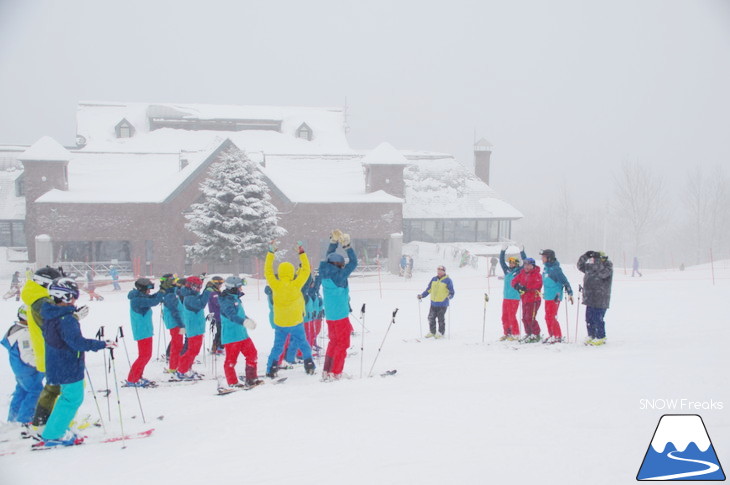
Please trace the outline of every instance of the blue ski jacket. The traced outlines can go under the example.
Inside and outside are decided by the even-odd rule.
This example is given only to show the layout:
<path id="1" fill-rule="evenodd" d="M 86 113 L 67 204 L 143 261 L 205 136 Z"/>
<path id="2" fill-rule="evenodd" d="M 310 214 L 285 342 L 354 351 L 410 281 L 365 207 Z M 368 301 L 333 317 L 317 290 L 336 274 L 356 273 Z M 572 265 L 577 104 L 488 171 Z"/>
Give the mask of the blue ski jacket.
<path id="1" fill-rule="evenodd" d="M 516 274 L 522 269 L 522 266 L 517 266 L 511 269 L 507 263 L 505 256 L 506 250 L 500 251 L 499 261 L 504 273 L 504 286 L 503 299 L 508 300 L 520 300 L 520 295 L 518 291 L 512 287 L 511 283 Z M 521 250 L 520 255 L 522 262 L 527 257 L 525 252 Z"/>
<path id="2" fill-rule="evenodd" d="M 128 298 L 130 301 L 130 317 L 134 341 L 137 341 L 152 337 L 154 333 L 151 308 L 161 303 L 164 296 L 164 291 L 159 291 L 153 295 L 148 295 L 136 289 L 132 289 L 128 294 Z"/>
<path id="3" fill-rule="evenodd" d="M 243 323 L 247 317 L 239 295 L 224 291 L 219 295 L 218 300 L 220 305 L 221 319 L 221 344 L 226 344 L 245 340 L 249 338 L 247 331 Z"/>
<path id="4" fill-rule="evenodd" d="M 325 318 L 332 321 L 342 319 L 348 316 L 350 312 L 348 276 L 356 269 L 358 262 L 355 252 L 351 247 L 346 250 L 349 261 L 344 267 L 340 268 L 326 261 L 321 262 L 319 268 L 319 275 L 323 292 Z M 326 255 L 328 255 L 336 251 L 337 243 L 331 243 L 328 248 Z"/>
<path id="5" fill-rule="evenodd" d="M 187 336 L 192 337 L 204 334 L 206 320 L 204 310 L 211 294 L 214 290 L 209 288 L 198 294 L 191 290 L 192 293 L 184 297 L 183 306 L 183 319 Z"/>
<path id="6" fill-rule="evenodd" d="M 163 320 L 165 325 L 168 330 L 178 327 L 184 327 L 180 310 L 181 304 L 175 289 L 171 289 L 166 292 L 163 298 L 164 311 L 163 314 Z"/>
<path id="7" fill-rule="evenodd" d="M 553 300 L 563 301 L 563 287 L 569 296 L 573 294 L 572 288 L 562 270 L 558 261 L 549 261 L 544 264 L 542 276 L 543 276 L 543 296 L 546 301 Z"/>

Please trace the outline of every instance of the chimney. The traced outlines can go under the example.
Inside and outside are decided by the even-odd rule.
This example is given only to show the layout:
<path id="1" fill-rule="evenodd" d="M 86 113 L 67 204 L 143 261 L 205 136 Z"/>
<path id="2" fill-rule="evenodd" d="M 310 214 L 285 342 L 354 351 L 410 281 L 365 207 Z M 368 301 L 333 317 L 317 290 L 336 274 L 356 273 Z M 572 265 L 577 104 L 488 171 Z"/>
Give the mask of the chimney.
<path id="1" fill-rule="evenodd" d="M 487 184 L 489 185 L 490 177 L 490 160 L 492 149 L 491 143 L 484 138 L 483 138 L 474 144 L 474 167 L 475 175 Z"/>
<path id="2" fill-rule="evenodd" d="M 389 194 L 403 199 L 405 195 L 405 184 L 403 176 L 403 171 L 408 163 L 407 159 L 397 150 L 389 144 L 384 142 L 362 159 L 362 163 L 365 171 L 365 185 L 366 193 L 370 193 L 381 190 Z"/>

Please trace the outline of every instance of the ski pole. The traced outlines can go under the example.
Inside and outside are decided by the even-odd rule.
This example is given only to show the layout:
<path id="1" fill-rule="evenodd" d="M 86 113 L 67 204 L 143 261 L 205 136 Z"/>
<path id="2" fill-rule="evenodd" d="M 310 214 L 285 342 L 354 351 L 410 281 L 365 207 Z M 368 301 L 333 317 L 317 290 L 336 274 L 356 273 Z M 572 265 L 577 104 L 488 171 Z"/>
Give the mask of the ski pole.
<path id="1" fill-rule="evenodd" d="M 107 361 L 105 352 L 103 356 L 104 358 L 104 370 L 106 390 L 106 395 L 108 411 L 108 417 L 111 422 L 111 412 L 109 395 L 110 393 L 110 389 L 108 385 L 108 380 Z M 104 326 L 101 326 L 97 332 L 96 336 L 98 340 L 103 340 L 104 334 Z"/>
<path id="2" fill-rule="evenodd" d="M 118 326 L 118 336 L 122 339 L 125 352 L 128 363 L 131 370 L 131 363 L 128 352 L 126 341 L 124 335 L 122 326 Z M 142 418 L 144 423 L 146 423 L 146 421 L 143 410 L 139 393 L 138 387 L 134 387 L 139 406 Z M 116 375 L 115 378 L 116 381 Z"/>
<path id="3" fill-rule="evenodd" d="M 364 330 L 361 336 L 361 346 L 360 350 L 361 354 L 361 363 L 360 378 L 362 378 L 363 371 L 364 349 L 364 332 L 365 334 Z M 364 323 L 365 319 L 366 304 L 364 302 L 361 308 L 361 314 L 363 329 L 365 329 Z"/>
<path id="4" fill-rule="evenodd" d="M 123 417 L 119 391 L 118 386 L 118 380 L 116 370 L 114 352 L 114 348 L 109 348 L 110 354 L 110 358 L 112 366 L 116 391 L 120 422 L 120 425 L 122 437 L 122 449 L 126 448 L 125 436 L 123 424 Z M 118 342 L 118 337 L 114 340 Z"/>
<path id="5" fill-rule="evenodd" d="M 163 330 L 163 318 L 164 308 L 160 311 L 160 315 L 158 333 L 161 337 L 164 335 Z M 160 355 L 160 347 L 162 340 L 162 338 L 158 338 L 157 351 L 157 356 L 158 356 L 157 360 L 159 361 Z"/>
<path id="6" fill-rule="evenodd" d="M 86 375 L 88 380 L 91 391 L 94 398 L 95 403 L 104 432 L 106 435 L 106 428 L 103 419 L 98 401 L 88 369 L 89 368 L 85 366 Z"/>
<path id="7" fill-rule="evenodd" d="M 483 328 L 482 343 L 486 342 L 485 341 L 485 337 L 486 317 L 486 312 L 487 304 L 489 300 L 488 293 L 485 293 L 484 296 L 483 320 Z"/>
<path id="8" fill-rule="evenodd" d="M 389 331 L 391 327 L 395 322 L 395 318 L 398 311 L 397 307 L 393 312 L 392 314 L 392 318 L 379 348 L 378 349 L 376 356 L 370 370 L 368 378 L 372 376 L 372 372 L 374 368 L 375 364 L 383 346 L 386 339 Z"/>
<path id="9" fill-rule="evenodd" d="M 567 303 L 568 303 L 567 300 L 565 304 L 566 324 L 566 336 L 567 342 L 570 342 L 569 327 L 569 315 Z M 568 296 L 570 297 L 570 301 L 572 302 L 572 296 Z"/>
<path id="10" fill-rule="evenodd" d="M 418 304 L 419 324 L 419 337 L 420 339 L 423 335 L 422 330 L 422 321 L 421 308 L 421 304 L 422 300 L 420 299 L 418 299 Z"/>
<path id="11" fill-rule="evenodd" d="M 582 285 L 579 284 L 578 291 L 576 309 L 576 316 L 575 337 L 575 343 L 579 342 L 578 341 L 578 332 L 579 316 L 580 302 L 583 289 Z"/>

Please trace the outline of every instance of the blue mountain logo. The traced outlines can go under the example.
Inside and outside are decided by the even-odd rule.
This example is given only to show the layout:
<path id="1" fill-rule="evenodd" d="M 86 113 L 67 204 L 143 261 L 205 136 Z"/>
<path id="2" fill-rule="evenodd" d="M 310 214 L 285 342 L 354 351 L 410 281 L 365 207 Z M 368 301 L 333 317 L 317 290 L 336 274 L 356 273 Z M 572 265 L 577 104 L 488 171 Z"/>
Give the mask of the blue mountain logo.
<path id="1" fill-rule="evenodd" d="M 672 480 L 691 480 L 724 481 L 726 478 L 701 417 L 697 415 L 664 415 L 660 419 L 637 476 L 637 480 L 667 481 Z"/>

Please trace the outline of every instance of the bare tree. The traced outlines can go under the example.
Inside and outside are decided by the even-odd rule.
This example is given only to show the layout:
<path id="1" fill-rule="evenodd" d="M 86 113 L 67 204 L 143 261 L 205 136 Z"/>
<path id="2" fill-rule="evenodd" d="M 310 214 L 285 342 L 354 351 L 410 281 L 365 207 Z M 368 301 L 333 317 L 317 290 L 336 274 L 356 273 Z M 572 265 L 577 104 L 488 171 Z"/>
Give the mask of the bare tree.
<path id="1" fill-rule="evenodd" d="M 721 248 L 727 232 L 727 209 L 729 198 L 727 186 L 728 182 L 727 176 L 721 167 L 716 166 L 710 175 L 704 175 L 701 166 L 689 171 L 686 180 L 686 184 L 683 194 L 688 221 L 691 232 L 690 237 L 695 254 L 696 262 L 699 263 L 706 259 L 710 248 Z"/>
<path id="2" fill-rule="evenodd" d="M 622 165 L 620 171 L 614 175 L 614 186 L 616 217 L 626 231 L 634 255 L 638 255 L 643 245 L 647 243 L 650 234 L 665 219 L 666 211 L 666 199 L 663 180 L 660 176 L 636 162 L 625 161 Z"/>

